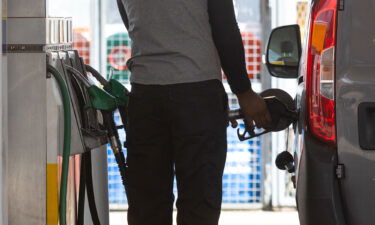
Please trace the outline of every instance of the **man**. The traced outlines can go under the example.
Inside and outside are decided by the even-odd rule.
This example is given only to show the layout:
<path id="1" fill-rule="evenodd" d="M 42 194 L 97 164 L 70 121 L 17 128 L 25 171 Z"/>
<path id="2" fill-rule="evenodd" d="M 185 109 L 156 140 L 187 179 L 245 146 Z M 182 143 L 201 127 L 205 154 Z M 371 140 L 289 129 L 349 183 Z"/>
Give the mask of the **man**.
<path id="1" fill-rule="evenodd" d="M 127 139 L 128 148 L 126 178 L 126 191 L 129 203 L 128 218 L 129 225 L 172 225 L 172 215 L 174 198 L 173 191 L 173 179 L 176 174 L 178 192 L 177 207 L 178 211 L 177 220 L 178 225 L 217 225 L 220 215 L 222 191 L 222 177 L 225 163 L 227 146 L 226 137 L 228 102 L 221 80 L 221 68 L 224 70 L 231 88 L 238 98 L 243 112 L 250 126 L 264 127 L 271 120 L 264 100 L 252 91 L 246 69 L 243 44 L 234 13 L 233 0 L 118 0 L 121 15 L 132 41 L 132 57 L 127 64 L 132 73 L 131 77 L 132 89 L 129 103 Z"/>

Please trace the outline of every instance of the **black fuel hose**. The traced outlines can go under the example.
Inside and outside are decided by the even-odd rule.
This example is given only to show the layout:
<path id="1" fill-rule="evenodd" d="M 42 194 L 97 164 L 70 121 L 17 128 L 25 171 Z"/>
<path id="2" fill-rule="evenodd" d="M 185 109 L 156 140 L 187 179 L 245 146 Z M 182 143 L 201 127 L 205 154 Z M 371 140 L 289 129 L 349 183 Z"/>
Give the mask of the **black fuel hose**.
<path id="1" fill-rule="evenodd" d="M 114 154 L 116 162 L 117 163 L 124 188 L 125 188 L 126 161 L 123 153 L 122 148 L 121 142 L 119 138 L 118 132 L 113 117 L 113 112 L 102 112 L 104 124 L 107 130 L 108 134 L 107 133 L 111 146 L 112 150 Z"/>
<path id="2" fill-rule="evenodd" d="M 84 152 L 81 156 L 80 175 L 79 193 L 78 202 L 78 210 L 77 221 L 77 225 L 84 225 L 84 214 L 85 208 L 86 182 L 86 174 L 85 167 L 86 159 L 85 154 Z"/>
<path id="3" fill-rule="evenodd" d="M 87 88 L 93 85 L 93 84 L 90 83 L 90 82 L 81 72 L 74 68 L 68 65 L 65 65 L 66 68 L 68 72 L 69 72 L 75 76 L 73 77 L 75 77 L 84 84 Z"/>
<path id="4" fill-rule="evenodd" d="M 99 82 L 99 83 L 103 85 L 103 86 L 107 84 L 108 82 L 99 72 L 89 65 L 85 65 L 87 71 L 91 73 Z"/>
<path id="5" fill-rule="evenodd" d="M 89 151 L 82 154 L 81 161 L 81 165 L 80 184 L 79 191 L 78 214 L 78 220 L 77 225 L 84 225 L 84 214 L 85 200 L 86 190 L 87 192 L 87 199 L 89 206 L 91 218 L 94 225 L 101 225 L 95 199 L 93 180 L 92 171 L 92 161 L 91 152 Z"/>

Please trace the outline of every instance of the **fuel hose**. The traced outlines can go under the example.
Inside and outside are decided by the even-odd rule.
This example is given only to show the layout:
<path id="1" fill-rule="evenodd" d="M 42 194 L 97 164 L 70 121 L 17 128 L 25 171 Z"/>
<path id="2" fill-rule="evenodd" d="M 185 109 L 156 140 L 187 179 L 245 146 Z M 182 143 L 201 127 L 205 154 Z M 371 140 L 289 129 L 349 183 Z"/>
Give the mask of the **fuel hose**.
<path id="1" fill-rule="evenodd" d="M 116 127 L 115 122 L 113 119 L 113 112 L 103 112 L 102 111 L 104 124 L 107 129 L 108 133 L 108 136 L 113 153 L 115 157 L 116 162 L 118 165 L 119 170 L 122 181 L 122 183 L 125 189 L 126 184 L 125 179 L 126 175 L 126 164 L 124 155 L 122 149 L 121 142 L 120 142 L 118 133 Z"/>
<path id="2" fill-rule="evenodd" d="M 60 225 L 66 225 L 66 209 L 67 189 L 69 166 L 69 162 L 71 143 L 71 112 L 70 99 L 68 89 L 66 84 L 61 74 L 53 66 L 49 65 L 47 67 L 47 71 L 52 74 L 55 78 L 58 84 L 62 97 L 63 106 L 64 110 L 64 134 L 63 149 L 62 172 L 61 177 L 60 192 L 59 211 Z"/>
<path id="3" fill-rule="evenodd" d="M 100 83 L 100 84 L 104 86 L 105 85 L 109 82 L 99 73 L 99 72 L 89 65 L 85 65 L 86 70 L 92 74 Z"/>

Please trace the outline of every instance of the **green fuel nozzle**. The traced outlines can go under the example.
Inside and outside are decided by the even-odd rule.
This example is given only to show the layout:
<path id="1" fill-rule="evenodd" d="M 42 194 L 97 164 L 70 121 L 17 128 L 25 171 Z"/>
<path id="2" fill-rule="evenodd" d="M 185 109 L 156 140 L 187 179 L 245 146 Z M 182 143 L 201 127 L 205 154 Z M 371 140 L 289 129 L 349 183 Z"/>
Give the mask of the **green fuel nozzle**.
<path id="1" fill-rule="evenodd" d="M 92 108 L 103 111 L 107 111 L 111 112 L 116 110 L 118 107 L 118 102 L 116 98 L 104 90 L 94 85 L 91 86 L 87 88 L 89 94 L 91 98 L 87 105 L 85 106 Z"/>
<path id="2" fill-rule="evenodd" d="M 119 105 L 120 106 L 127 106 L 129 98 L 129 92 L 119 81 L 112 79 L 110 79 L 104 86 L 104 90 L 111 94 L 112 96 L 116 97 L 117 101 L 117 102 Z"/>

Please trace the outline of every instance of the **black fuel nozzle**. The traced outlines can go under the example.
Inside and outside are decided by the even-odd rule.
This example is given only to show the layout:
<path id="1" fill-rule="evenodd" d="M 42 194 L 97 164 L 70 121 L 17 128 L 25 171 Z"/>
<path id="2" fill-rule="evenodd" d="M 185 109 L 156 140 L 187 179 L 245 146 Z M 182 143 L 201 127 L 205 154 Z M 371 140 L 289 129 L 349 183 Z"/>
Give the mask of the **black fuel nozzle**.
<path id="1" fill-rule="evenodd" d="M 294 159 L 292 155 L 292 154 L 287 151 L 283 151 L 285 152 L 280 153 L 277 157 L 275 161 L 275 163 L 278 169 L 283 170 L 285 170 L 289 172 L 289 173 L 293 173 L 295 172 L 295 168 Z"/>
<path id="2" fill-rule="evenodd" d="M 293 100 L 291 96 L 287 93 L 279 89 L 268 89 L 260 94 L 264 99 L 266 103 L 269 112 L 271 116 L 271 124 L 267 127 L 265 127 L 258 133 L 255 132 L 255 127 L 249 127 L 247 121 L 244 121 L 245 125 L 245 130 L 241 132 L 239 128 L 237 130 L 237 134 L 240 141 L 243 141 L 257 137 L 270 132 L 277 132 L 283 130 L 287 128 L 298 119 L 298 114 L 295 109 L 295 105 Z M 240 109 L 229 111 L 229 119 L 233 128 L 237 127 L 238 124 L 236 120 L 241 119 L 245 119 Z"/>

